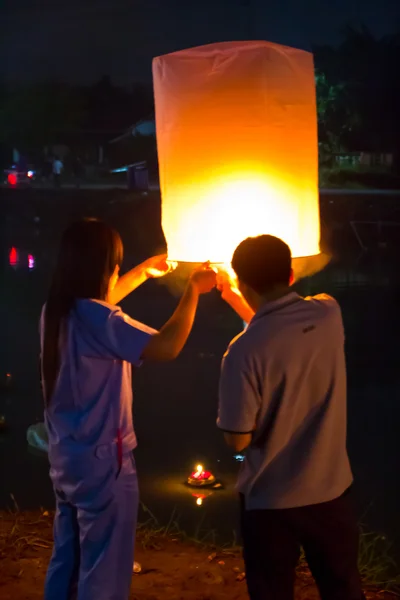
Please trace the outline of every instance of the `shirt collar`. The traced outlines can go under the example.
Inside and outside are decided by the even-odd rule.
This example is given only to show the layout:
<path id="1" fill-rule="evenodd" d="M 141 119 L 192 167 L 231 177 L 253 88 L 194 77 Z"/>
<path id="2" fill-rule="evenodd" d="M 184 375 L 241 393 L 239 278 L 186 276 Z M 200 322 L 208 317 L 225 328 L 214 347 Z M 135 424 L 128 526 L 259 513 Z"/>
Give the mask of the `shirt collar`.
<path id="1" fill-rule="evenodd" d="M 301 300 L 301 296 L 293 291 L 289 290 L 284 295 L 274 300 L 265 302 L 259 309 L 254 316 L 251 322 L 253 322 L 269 314 L 277 311 L 296 303 Z"/>

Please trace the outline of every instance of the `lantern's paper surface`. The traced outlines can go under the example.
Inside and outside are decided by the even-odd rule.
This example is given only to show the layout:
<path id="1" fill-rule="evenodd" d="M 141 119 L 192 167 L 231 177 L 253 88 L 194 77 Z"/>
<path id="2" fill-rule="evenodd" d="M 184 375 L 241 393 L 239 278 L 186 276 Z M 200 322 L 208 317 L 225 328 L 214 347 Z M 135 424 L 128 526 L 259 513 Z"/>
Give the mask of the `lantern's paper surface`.
<path id="1" fill-rule="evenodd" d="M 155 58 L 153 64 L 158 152 L 162 201 L 162 223 L 168 246 L 169 259 L 179 261 L 229 263 L 235 248 L 245 237 L 268 233 L 282 238 L 290 245 L 294 258 L 319 254 L 318 154 L 316 100 L 313 58 L 310 53 L 266 42 L 233 42 L 215 44 L 186 50 Z"/>

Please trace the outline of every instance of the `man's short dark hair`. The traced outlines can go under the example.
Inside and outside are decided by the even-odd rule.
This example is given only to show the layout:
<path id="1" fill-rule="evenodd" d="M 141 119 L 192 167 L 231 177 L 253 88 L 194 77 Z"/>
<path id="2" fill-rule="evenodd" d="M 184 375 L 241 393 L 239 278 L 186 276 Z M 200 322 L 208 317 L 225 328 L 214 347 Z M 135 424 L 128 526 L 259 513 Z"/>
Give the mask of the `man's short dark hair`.
<path id="1" fill-rule="evenodd" d="M 266 294 L 274 288 L 281 285 L 288 285 L 290 281 L 291 269 L 291 252 L 289 247 L 282 239 L 269 235 L 261 235 L 261 236 L 249 238 L 241 242 L 234 252 L 232 260 L 232 267 L 239 279 L 260 295 Z"/>

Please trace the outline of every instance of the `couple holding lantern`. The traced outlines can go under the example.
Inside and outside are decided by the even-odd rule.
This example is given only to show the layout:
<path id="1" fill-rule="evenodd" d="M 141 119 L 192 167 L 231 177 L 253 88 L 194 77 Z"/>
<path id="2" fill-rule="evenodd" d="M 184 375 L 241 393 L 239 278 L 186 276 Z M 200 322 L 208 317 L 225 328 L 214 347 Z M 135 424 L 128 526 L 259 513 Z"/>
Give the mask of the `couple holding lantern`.
<path id="1" fill-rule="evenodd" d="M 328 295 L 303 298 L 289 288 L 293 280 L 291 250 L 294 257 L 309 257 L 319 253 L 318 146 L 314 67 L 311 53 L 263 41 L 215 43 L 156 58 L 153 63 L 158 156 L 163 205 L 163 229 L 169 244 L 169 257 L 197 263 L 205 248 L 210 259 L 227 261 L 238 242 L 245 238 L 234 251 L 231 263 L 237 278 L 237 287 L 207 265 L 193 271 L 175 313 L 158 332 L 131 319 L 116 304 L 149 277 L 166 274 L 170 268 L 163 257 L 152 258 L 119 279 L 123 245 L 117 232 L 99 221 L 87 220 L 72 225 L 65 233 L 42 320 L 42 373 L 51 470 L 57 505 L 54 527 L 54 549 L 46 580 L 44 600 L 115 600 L 125 600 L 129 597 L 138 502 L 136 470 L 132 452 L 137 443 L 132 422 L 131 364 L 138 366 L 144 360 L 173 360 L 181 351 L 191 331 L 200 295 L 218 285 L 223 297 L 249 326 L 231 343 L 223 359 L 220 383 L 218 424 L 230 448 L 246 452 L 237 485 L 241 506 L 241 526 L 248 591 L 251 600 L 293 600 L 295 571 L 301 545 L 323 600 L 361 600 L 363 596 L 357 565 L 358 531 L 351 503 L 352 475 L 346 449 L 346 379 L 343 324 L 339 305 Z"/>
<path id="2" fill-rule="evenodd" d="M 118 232 L 99 220 L 87 219 L 75 223 L 65 231 L 41 321 L 41 361 L 46 423 L 49 437 L 50 474 L 55 493 L 54 548 L 45 583 L 45 600 L 128 600 L 130 589 L 139 494 L 133 451 L 137 444 L 132 419 L 131 365 L 139 366 L 142 361 L 167 361 L 178 357 L 191 331 L 200 295 L 218 286 L 224 298 L 249 325 L 230 345 L 223 359 L 220 384 L 218 424 L 229 446 L 238 452 L 247 450 L 237 484 L 241 505 L 241 525 L 248 589 L 251 600 L 292 600 L 295 571 L 301 545 L 324 600 L 359 600 L 363 599 L 357 565 L 358 531 L 351 505 L 352 476 L 346 450 L 346 382 L 343 327 L 340 309 L 333 298 L 323 295 L 304 299 L 290 288 L 293 278 L 290 248 L 281 239 L 268 235 L 245 239 L 236 249 L 231 260 L 238 286 L 206 264 L 192 272 L 178 306 L 171 318 L 158 332 L 126 316 L 116 304 L 150 277 L 161 276 L 172 270 L 165 256 L 151 258 L 119 278 L 124 249 Z"/>

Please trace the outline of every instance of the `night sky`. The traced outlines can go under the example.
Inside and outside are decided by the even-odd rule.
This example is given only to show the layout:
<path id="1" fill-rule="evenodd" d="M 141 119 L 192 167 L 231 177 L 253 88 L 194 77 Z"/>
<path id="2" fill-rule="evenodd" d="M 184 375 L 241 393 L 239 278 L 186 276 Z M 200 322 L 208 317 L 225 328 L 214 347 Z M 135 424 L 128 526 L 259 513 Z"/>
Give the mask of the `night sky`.
<path id="1" fill-rule="evenodd" d="M 151 60 L 153 56 L 192 46 L 224 40 L 258 38 L 309 49 L 312 43 L 333 44 L 340 41 L 340 32 L 346 24 L 362 22 L 378 36 L 393 32 L 400 24 L 400 0 L 129 0 L 25 0 L 3 0 L 0 10 L 0 42 L 1 46 L 0 77 L 7 80 L 23 81 L 54 78 L 80 83 L 90 83 L 109 73 L 115 83 L 128 84 L 134 81 L 151 81 Z"/>

